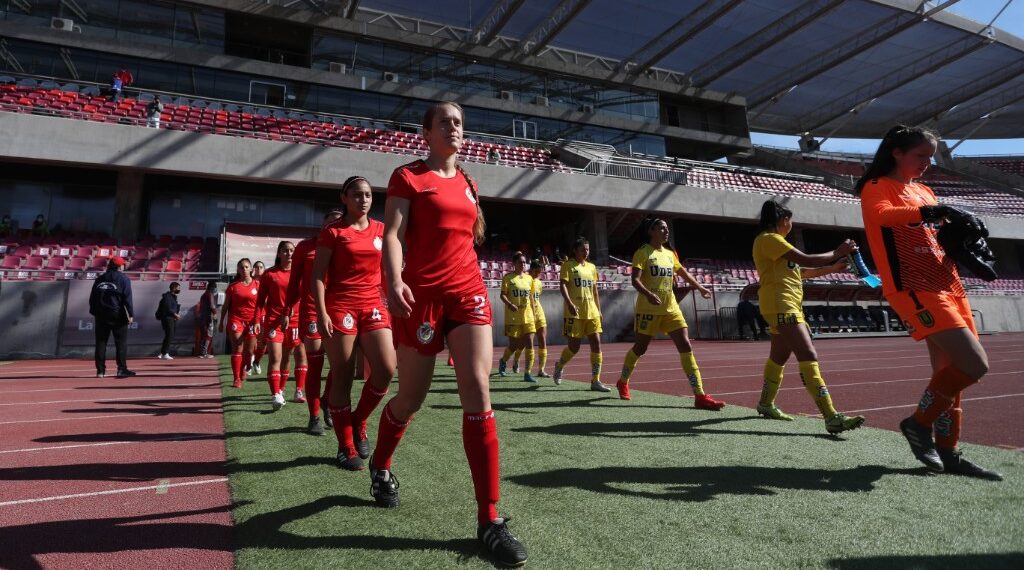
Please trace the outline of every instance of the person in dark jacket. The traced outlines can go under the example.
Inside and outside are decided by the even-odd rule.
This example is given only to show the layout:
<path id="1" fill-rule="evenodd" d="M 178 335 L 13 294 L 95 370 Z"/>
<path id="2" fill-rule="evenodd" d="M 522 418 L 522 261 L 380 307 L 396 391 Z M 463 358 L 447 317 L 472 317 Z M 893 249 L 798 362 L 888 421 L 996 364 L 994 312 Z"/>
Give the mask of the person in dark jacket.
<path id="1" fill-rule="evenodd" d="M 199 354 L 199 358 L 214 358 L 210 353 L 214 331 L 214 325 L 217 313 L 216 295 L 217 291 L 217 283 L 213 281 L 209 281 L 205 292 L 202 296 L 199 303 L 196 317 L 196 324 L 199 334 L 199 343 L 200 341 Z"/>
<path id="2" fill-rule="evenodd" d="M 180 305 L 177 298 L 182 288 L 178 282 L 172 282 L 168 292 L 164 293 L 161 299 L 156 313 L 156 317 L 161 323 L 164 333 L 161 350 L 157 357 L 161 359 L 170 360 L 174 358 L 169 354 L 171 342 L 175 333 L 176 323 L 180 318 Z"/>
<path id="3" fill-rule="evenodd" d="M 134 319 L 131 282 L 122 270 L 126 264 L 124 259 L 118 256 L 110 260 L 107 271 L 95 280 L 90 297 L 90 312 L 95 318 L 95 332 L 96 336 L 95 361 L 98 378 L 106 377 L 106 346 L 111 333 L 114 335 L 118 378 L 135 376 L 135 372 L 128 369 L 126 359 L 127 327 Z"/>
<path id="4" fill-rule="evenodd" d="M 742 341 L 746 339 L 744 332 L 745 327 L 749 327 L 754 340 L 757 340 L 766 333 L 767 324 L 755 306 L 748 300 L 743 300 L 738 304 L 736 313 L 739 332 L 739 337 Z"/>

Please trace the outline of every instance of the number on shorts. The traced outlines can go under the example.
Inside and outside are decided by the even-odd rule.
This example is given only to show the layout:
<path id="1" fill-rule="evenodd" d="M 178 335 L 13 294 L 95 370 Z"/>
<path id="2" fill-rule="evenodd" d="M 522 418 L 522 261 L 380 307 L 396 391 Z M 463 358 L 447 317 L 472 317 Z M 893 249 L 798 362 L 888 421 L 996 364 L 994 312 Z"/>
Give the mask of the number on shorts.
<path id="1" fill-rule="evenodd" d="M 476 294 L 473 298 L 475 305 L 472 311 L 476 314 L 483 314 L 483 308 L 488 300 L 484 297 Z"/>
<path id="2" fill-rule="evenodd" d="M 371 320 L 378 321 L 382 320 L 382 316 L 378 308 L 374 307 L 372 310 L 371 316 Z"/>

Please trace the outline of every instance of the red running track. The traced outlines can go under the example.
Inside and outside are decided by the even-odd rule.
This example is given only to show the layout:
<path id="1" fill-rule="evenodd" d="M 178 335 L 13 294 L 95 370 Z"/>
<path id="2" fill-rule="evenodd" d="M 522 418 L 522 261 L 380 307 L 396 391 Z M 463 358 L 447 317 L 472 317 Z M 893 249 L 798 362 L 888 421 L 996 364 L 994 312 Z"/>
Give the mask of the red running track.
<path id="1" fill-rule="evenodd" d="M 822 339 L 815 342 L 823 374 L 837 410 L 866 416 L 868 426 L 898 431 L 898 422 L 912 413 L 930 377 L 930 363 L 926 346 L 907 337 Z M 1024 332 L 982 336 L 982 343 L 989 355 L 990 371 L 980 383 L 964 392 L 962 441 L 1024 451 Z M 761 391 L 763 366 L 769 350 L 768 341 L 693 341 L 693 350 L 701 370 L 706 392 L 733 405 L 755 408 Z M 682 372 L 677 353 L 672 342 L 665 340 L 652 342 L 646 355 L 641 358 L 630 382 L 632 389 L 675 395 L 693 395 Z M 783 411 L 813 416 L 819 412 L 801 384 L 795 359 L 787 362 L 785 379 L 776 403 Z M 631 345 L 618 343 L 603 346 L 603 379 L 607 384 L 616 382 L 626 352 Z M 566 377 L 579 380 L 590 379 L 589 349 L 585 343 L 567 368 Z M 552 345 L 549 349 L 548 372 L 552 370 L 563 347 Z"/>
<path id="2" fill-rule="evenodd" d="M 140 374 L 132 379 L 96 378 L 92 361 L 24 361 L 0 365 L 0 387 L 4 392 L 0 412 L 0 567 L 7 568 L 233 568 L 231 501 L 227 480 L 223 417 L 216 361 L 182 358 L 174 361 L 136 360 L 129 364 Z"/>

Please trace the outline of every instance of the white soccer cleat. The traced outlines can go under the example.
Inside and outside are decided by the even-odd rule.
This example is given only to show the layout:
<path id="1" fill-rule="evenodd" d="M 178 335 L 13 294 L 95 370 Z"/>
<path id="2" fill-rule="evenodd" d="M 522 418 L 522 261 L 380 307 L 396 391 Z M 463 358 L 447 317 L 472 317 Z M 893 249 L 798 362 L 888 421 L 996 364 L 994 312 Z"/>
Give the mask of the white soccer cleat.
<path id="1" fill-rule="evenodd" d="M 271 403 L 274 411 L 278 411 L 285 405 L 285 401 L 282 393 L 278 392 L 273 395 Z"/>

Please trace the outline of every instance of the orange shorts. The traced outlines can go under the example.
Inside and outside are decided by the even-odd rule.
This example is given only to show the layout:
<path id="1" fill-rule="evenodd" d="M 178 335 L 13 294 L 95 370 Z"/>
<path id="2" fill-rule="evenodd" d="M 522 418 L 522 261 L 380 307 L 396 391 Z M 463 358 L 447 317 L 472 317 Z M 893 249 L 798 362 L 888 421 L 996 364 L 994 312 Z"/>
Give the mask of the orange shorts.
<path id="1" fill-rule="evenodd" d="M 885 298 L 904 324 L 913 339 L 920 341 L 934 333 L 957 328 L 969 328 L 976 337 L 977 331 L 967 297 L 958 297 L 950 294 L 921 291 L 900 291 Z"/>

